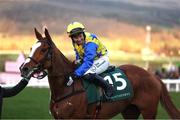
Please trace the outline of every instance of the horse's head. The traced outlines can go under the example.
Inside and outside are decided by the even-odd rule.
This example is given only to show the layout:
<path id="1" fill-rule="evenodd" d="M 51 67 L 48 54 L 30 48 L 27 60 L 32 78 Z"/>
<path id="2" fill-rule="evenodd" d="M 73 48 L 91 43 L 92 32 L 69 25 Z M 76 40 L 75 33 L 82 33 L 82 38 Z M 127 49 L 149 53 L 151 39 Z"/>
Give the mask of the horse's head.
<path id="1" fill-rule="evenodd" d="M 44 37 L 38 32 L 36 28 L 35 29 L 35 33 L 37 40 L 36 45 L 35 43 L 32 47 L 29 55 L 25 62 L 22 64 L 20 68 L 21 74 L 22 77 L 26 77 L 30 75 L 28 74 L 33 74 L 29 76 L 32 76 L 38 78 L 42 78 L 46 76 L 47 74 L 46 70 L 51 66 L 52 48 L 53 44 L 52 40 L 47 29 L 45 27 L 45 37 Z"/>

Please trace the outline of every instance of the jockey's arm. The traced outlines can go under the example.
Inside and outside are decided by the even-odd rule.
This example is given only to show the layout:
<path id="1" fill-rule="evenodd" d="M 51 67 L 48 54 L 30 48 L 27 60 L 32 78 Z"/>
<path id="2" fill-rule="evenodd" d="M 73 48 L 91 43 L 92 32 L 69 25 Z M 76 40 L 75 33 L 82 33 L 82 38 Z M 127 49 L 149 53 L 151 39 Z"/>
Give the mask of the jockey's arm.
<path id="1" fill-rule="evenodd" d="M 94 42 L 91 42 L 87 43 L 85 47 L 85 51 L 84 55 L 83 62 L 80 67 L 75 70 L 75 75 L 79 76 L 79 77 L 84 75 L 84 74 L 92 65 L 94 61 L 94 59 L 96 55 L 96 51 L 98 47 L 97 44 L 93 43 Z"/>

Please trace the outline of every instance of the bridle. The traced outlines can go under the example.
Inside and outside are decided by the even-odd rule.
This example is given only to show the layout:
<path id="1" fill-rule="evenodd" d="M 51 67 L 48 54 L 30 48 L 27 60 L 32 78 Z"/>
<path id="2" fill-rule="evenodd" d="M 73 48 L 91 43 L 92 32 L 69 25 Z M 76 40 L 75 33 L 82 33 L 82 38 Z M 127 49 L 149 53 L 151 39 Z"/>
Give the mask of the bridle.
<path id="1" fill-rule="evenodd" d="M 49 46 L 47 49 L 47 51 L 41 60 L 38 61 L 31 57 L 26 57 L 28 58 L 37 65 L 31 69 L 30 72 L 33 73 L 38 73 L 42 72 L 43 74 L 39 76 L 35 77 L 36 76 L 31 76 L 38 79 L 40 79 L 44 78 L 47 74 L 47 69 L 46 71 L 44 65 L 45 61 L 50 60 L 51 62 L 51 66 L 52 64 L 52 43 L 48 41 L 42 40 L 38 40 L 37 43 L 39 42 L 43 42 L 48 44 Z M 20 67 L 20 71 L 22 72 L 23 71 L 22 66 L 25 64 L 23 63 Z"/>
<path id="2" fill-rule="evenodd" d="M 49 46 L 46 51 L 46 52 L 42 58 L 42 59 L 38 61 L 31 57 L 28 57 L 30 60 L 36 64 L 36 66 L 31 69 L 30 72 L 33 71 L 32 73 L 33 73 L 43 72 L 43 74 L 37 77 L 36 77 L 32 75 L 32 77 L 34 77 L 38 79 L 42 79 L 43 78 L 48 74 L 46 70 L 45 71 L 44 63 L 48 60 L 50 60 L 51 61 L 51 65 L 49 66 L 52 66 L 52 53 L 53 48 L 52 47 L 52 43 L 50 41 L 42 40 L 38 40 L 40 41 L 36 41 L 38 42 L 36 43 L 41 42 L 48 44 Z M 51 98 L 52 102 L 51 100 L 52 104 L 51 102 L 52 106 L 52 107 L 55 111 L 57 115 L 58 114 L 58 110 L 59 108 L 58 103 L 63 101 L 67 99 L 68 98 L 72 97 L 72 96 L 81 94 L 85 92 L 86 88 L 85 89 L 75 90 L 74 82 L 71 87 L 71 91 L 63 96 L 57 99 L 55 99 Z M 95 113 L 93 116 L 93 118 L 96 118 L 99 113 L 99 111 L 97 113 L 97 109 L 98 110 L 100 110 L 96 108 Z M 20 71 L 23 71 L 22 66 L 23 68 L 24 63 L 23 63 L 20 68 Z M 82 85 L 82 82 L 81 83 Z"/>

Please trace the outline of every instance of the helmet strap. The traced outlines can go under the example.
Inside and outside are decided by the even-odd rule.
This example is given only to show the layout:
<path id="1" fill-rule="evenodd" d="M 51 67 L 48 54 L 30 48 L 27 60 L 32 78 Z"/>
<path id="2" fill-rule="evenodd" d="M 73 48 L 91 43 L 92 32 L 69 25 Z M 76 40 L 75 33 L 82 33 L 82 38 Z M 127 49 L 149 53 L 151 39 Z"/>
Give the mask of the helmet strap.
<path id="1" fill-rule="evenodd" d="M 85 31 L 84 33 L 83 31 L 84 41 L 86 38 Z"/>

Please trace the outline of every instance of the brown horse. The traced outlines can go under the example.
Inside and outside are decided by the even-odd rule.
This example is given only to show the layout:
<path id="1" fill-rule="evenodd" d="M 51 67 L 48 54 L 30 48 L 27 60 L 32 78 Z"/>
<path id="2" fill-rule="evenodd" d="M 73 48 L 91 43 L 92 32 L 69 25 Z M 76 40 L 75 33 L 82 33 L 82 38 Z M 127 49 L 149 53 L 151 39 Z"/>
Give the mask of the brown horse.
<path id="1" fill-rule="evenodd" d="M 74 71 L 74 67 L 73 63 L 68 60 L 55 45 L 52 40 L 49 34 L 47 29 L 45 29 L 45 38 L 35 29 L 35 35 L 38 40 L 36 44 L 32 48 L 31 52 L 23 65 L 21 69 L 21 73 L 24 77 L 30 72 L 36 68 L 37 73 L 47 70 L 49 83 L 51 94 L 50 106 L 50 110 L 54 118 L 110 118 L 122 112 L 122 116 L 126 119 L 137 119 L 141 113 L 144 119 L 155 119 L 157 113 L 157 109 L 159 101 L 160 101 L 166 110 L 170 117 L 175 119 L 180 118 L 180 113 L 174 105 L 171 100 L 167 90 L 165 86 L 160 79 L 157 78 L 143 69 L 134 65 L 123 65 L 118 68 L 124 71 L 131 83 L 133 88 L 134 94 L 132 98 L 124 100 L 113 102 L 103 102 L 101 105 L 101 109 L 97 109 L 96 103 L 88 105 L 85 91 L 82 85 L 82 80 L 75 80 L 71 86 L 66 86 L 67 80 L 67 76 Z"/>

